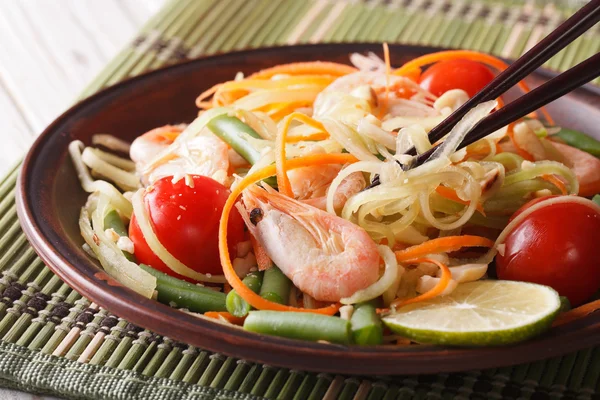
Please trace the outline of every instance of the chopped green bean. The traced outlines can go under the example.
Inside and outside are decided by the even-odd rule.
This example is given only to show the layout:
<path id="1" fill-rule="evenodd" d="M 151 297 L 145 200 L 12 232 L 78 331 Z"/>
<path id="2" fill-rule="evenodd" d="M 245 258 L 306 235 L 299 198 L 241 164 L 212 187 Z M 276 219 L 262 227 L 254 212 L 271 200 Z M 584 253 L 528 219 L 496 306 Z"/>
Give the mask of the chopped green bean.
<path id="1" fill-rule="evenodd" d="M 309 313 L 268 311 L 251 311 L 246 319 L 244 323 L 244 329 L 253 332 L 290 338 L 311 341 L 315 341 L 322 340 L 334 343 L 345 344 L 351 343 L 351 339 L 350 322 L 338 317 Z"/>
<path id="2" fill-rule="evenodd" d="M 209 311 L 226 311 L 226 295 L 222 293 L 175 278 L 156 270 L 144 264 L 140 264 L 141 268 L 152 275 L 157 278 L 157 283 L 158 301 L 165 304 L 172 305 L 181 308 L 185 308 L 191 311 L 201 313 Z"/>
<path id="3" fill-rule="evenodd" d="M 128 233 L 126 228 L 120 216 L 116 210 L 112 210 L 107 213 L 104 219 L 104 229 L 113 229 L 119 236 L 124 237 L 128 237 Z M 122 251 L 124 255 L 129 261 L 136 262 L 136 259 L 134 255 L 126 251 Z"/>
<path id="4" fill-rule="evenodd" d="M 597 140 L 581 132 L 569 129 L 562 128 L 555 136 L 559 138 L 567 144 L 571 146 L 579 149 L 600 158 L 600 141 Z"/>
<path id="5" fill-rule="evenodd" d="M 277 266 L 273 266 L 264 272 L 263 282 L 260 291 L 260 296 L 270 301 L 285 305 L 287 305 L 289 301 L 289 296 L 292 283 Z"/>
<path id="6" fill-rule="evenodd" d="M 355 305 L 354 311 L 350 320 L 353 339 L 355 344 L 362 345 L 377 345 L 383 343 L 383 329 L 381 320 L 376 311 L 375 305 L 371 302 L 368 302 Z"/>
<path id="7" fill-rule="evenodd" d="M 261 139 L 255 130 L 237 118 L 226 114 L 222 114 L 210 120 L 207 125 L 210 130 L 217 136 L 229 145 L 248 162 L 253 165 L 260 159 L 260 154 L 244 137 L 244 133 L 254 138 Z"/>
<path id="8" fill-rule="evenodd" d="M 594 196 L 592 200 L 593 201 L 600 206 L 600 194 L 598 194 Z"/>
<path id="9" fill-rule="evenodd" d="M 229 313 L 237 317 L 245 317 L 251 309 L 250 304 L 245 301 L 235 290 L 231 290 L 227 295 L 226 300 L 226 308 Z M 243 283 L 256 294 L 260 291 L 262 284 L 262 272 L 251 272 L 243 279 Z"/>
<path id="10" fill-rule="evenodd" d="M 104 219 L 104 225 L 105 229 L 112 229 L 120 236 L 127 236 L 128 233 L 122 220 L 120 216 L 116 210 L 112 210 L 107 213 Z"/>
<path id="11" fill-rule="evenodd" d="M 254 129 L 237 118 L 226 114 L 222 114 L 212 119 L 208 122 L 207 127 L 217 136 L 229 145 L 241 156 L 253 166 L 261 157 L 260 153 L 244 138 L 244 134 L 257 139 L 262 139 Z M 263 180 L 272 187 L 277 187 L 277 182 L 274 177 L 270 177 Z"/>

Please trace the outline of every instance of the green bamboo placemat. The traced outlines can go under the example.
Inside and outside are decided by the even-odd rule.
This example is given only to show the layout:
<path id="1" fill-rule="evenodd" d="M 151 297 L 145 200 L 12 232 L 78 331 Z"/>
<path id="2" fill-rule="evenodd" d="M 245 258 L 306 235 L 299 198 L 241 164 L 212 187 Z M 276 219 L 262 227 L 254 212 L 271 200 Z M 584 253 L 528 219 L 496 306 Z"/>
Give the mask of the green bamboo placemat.
<path id="1" fill-rule="evenodd" d="M 463 373 L 413 377 L 345 377 L 276 368 L 207 352 L 160 336 L 131 324 L 100 308 L 71 289 L 48 269 L 35 254 L 22 233 L 16 215 L 14 197 L 17 167 L 0 182 L 0 378 L 0 386 L 76 399 L 249 399 L 258 397 L 288 399 L 405 399 L 409 398 L 516 399 L 600 399 L 600 348 L 589 349 L 562 357 L 513 367 Z M 547 1 L 390 0 L 357 1 L 308 0 L 172 0 L 142 28 L 137 38 L 112 61 L 82 95 L 87 95 L 121 80 L 168 64 L 203 55 L 245 48 L 300 43 L 356 41 L 382 41 L 474 49 L 506 57 L 517 57 L 533 45 L 583 2 L 567 1 L 563 7 Z M 547 67 L 558 70 L 567 69 L 600 50 L 600 27 L 596 27 L 548 62 Z"/>

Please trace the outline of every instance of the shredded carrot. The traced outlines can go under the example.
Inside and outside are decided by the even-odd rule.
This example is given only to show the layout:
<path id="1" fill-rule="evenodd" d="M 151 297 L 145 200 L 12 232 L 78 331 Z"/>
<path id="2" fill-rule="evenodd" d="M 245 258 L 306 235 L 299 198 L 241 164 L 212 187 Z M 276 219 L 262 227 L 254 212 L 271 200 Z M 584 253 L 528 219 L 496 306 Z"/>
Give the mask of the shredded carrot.
<path id="1" fill-rule="evenodd" d="M 600 310 L 600 299 L 599 299 L 575 308 L 560 314 L 558 316 L 554 321 L 552 326 L 559 326 L 571 322 L 575 321 Z"/>
<path id="2" fill-rule="evenodd" d="M 422 71 L 421 68 L 416 68 L 409 71 L 407 71 L 402 75 L 405 77 L 417 83 L 419 82 Z"/>
<path id="3" fill-rule="evenodd" d="M 436 188 L 436 192 L 441 196 L 447 199 L 467 206 L 470 205 L 470 201 L 465 201 L 459 197 L 454 189 L 441 185 Z M 479 213 L 485 216 L 485 214 L 482 203 L 477 203 L 476 209 Z"/>
<path id="4" fill-rule="evenodd" d="M 217 312 L 211 311 L 209 312 L 205 312 L 204 315 L 206 317 L 215 319 L 219 320 L 224 319 L 229 322 L 236 325 L 243 325 L 245 318 L 243 318 L 237 317 L 227 312 Z"/>
<path id="5" fill-rule="evenodd" d="M 208 102 L 204 102 L 204 99 L 205 100 L 214 94 L 219 88 L 222 84 L 223 83 L 220 83 L 213 86 L 207 90 L 203 92 L 197 97 L 196 102 L 197 107 L 201 108 L 205 108 L 202 106 L 206 104 L 212 104 Z"/>
<path id="6" fill-rule="evenodd" d="M 268 111 L 267 113 L 274 122 L 279 122 L 291 113 L 295 112 L 298 108 L 303 107 L 308 107 L 312 104 L 309 102 L 293 102 L 289 103 L 286 103 L 286 105 L 282 107 L 274 108 Z"/>
<path id="7" fill-rule="evenodd" d="M 225 91 L 238 90 L 249 91 L 261 89 L 266 89 L 285 88 L 290 86 L 309 85 L 314 85 L 324 87 L 335 81 L 336 77 L 328 75 L 299 75 L 291 77 L 273 80 L 255 79 L 249 78 L 237 81 L 229 81 L 222 84 L 218 89 L 218 91 Z"/>
<path id="8" fill-rule="evenodd" d="M 204 110 L 207 110 L 213 108 L 213 104 L 210 102 L 197 102 L 196 104 L 198 108 L 200 108 L 199 114 L 200 113 Z"/>
<path id="9" fill-rule="evenodd" d="M 253 235 L 250 235 L 250 238 L 254 253 L 258 266 L 259 271 L 263 271 L 269 269 L 274 265 L 272 261 L 266 252 L 264 248 Z"/>
<path id="10" fill-rule="evenodd" d="M 485 237 L 469 235 L 463 235 L 461 236 L 450 236 L 433 239 L 425 242 L 421 244 L 412 246 L 406 249 L 395 252 L 397 261 L 400 262 L 404 262 L 430 254 L 446 252 L 452 252 L 460 249 L 463 247 L 491 247 L 495 244 L 493 241 Z"/>
<path id="11" fill-rule="evenodd" d="M 389 103 L 390 87 L 390 81 L 391 67 L 389 49 L 388 43 L 384 42 L 383 45 L 383 50 L 386 69 L 386 73 L 385 75 L 386 81 L 384 102 L 381 106 L 379 113 L 379 117 L 381 120 L 386 113 L 388 108 Z"/>
<path id="12" fill-rule="evenodd" d="M 557 176 L 550 174 L 545 174 L 547 175 L 542 175 L 541 178 L 554 185 L 560 190 L 562 195 L 567 195 L 568 193 L 565 183 L 559 178 Z"/>
<path id="13" fill-rule="evenodd" d="M 324 125 L 304 114 L 298 112 L 294 112 L 286 117 L 282 122 L 282 126 L 277 135 L 276 140 L 276 163 L 277 181 L 279 192 L 289 197 L 293 197 L 293 193 L 286 170 L 286 154 L 285 147 L 287 136 L 291 123 L 294 119 L 298 120 L 312 127 L 325 131 Z"/>
<path id="14" fill-rule="evenodd" d="M 282 74 L 293 75 L 308 75 L 306 74 L 341 76 L 349 74 L 357 71 L 356 68 L 343 64 L 331 62 L 315 61 L 313 62 L 303 62 L 284 64 L 265 69 L 262 70 L 249 76 L 248 79 L 268 79 L 276 75 Z"/>
<path id="15" fill-rule="evenodd" d="M 506 63 L 500 59 L 484 53 L 468 50 L 448 50 L 424 55 L 406 63 L 401 67 L 392 72 L 396 75 L 404 76 L 413 74 L 416 69 L 436 62 L 457 59 L 466 59 L 483 63 L 496 69 L 502 71 L 508 67 Z M 541 112 L 549 124 L 554 125 L 554 121 L 544 108 L 541 108 Z M 520 81 L 519 86 L 525 93 L 531 90 L 524 81 Z"/>
<path id="16" fill-rule="evenodd" d="M 308 309 L 283 305 L 269 301 L 256 294 L 243 284 L 242 280 L 237 276 L 229 256 L 229 250 L 227 240 L 227 229 L 230 213 L 237 199 L 245 188 L 261 180 L 276 174 L 276 169 L 274 165 L 270 165 L 242 179 L 233 189 L 224 206 L 221 217 L 219 227 L 219 248 L 220 258 L 226 280 L 239 295 L 251 305 L 257 309 L 262 310 L 288 311 L 303 312 L 310 312 L 328 315 L 332 315 L 336 313 L 341 304 L 333 304 L 329 306 L 317 309 Z M 287 167 L 289 170 L 303 167 L 332 164 L 340 164 L 353 163 L 358 161 L 355 157 L 349 154 L 320 154 L 292 159 L 287 162 Z"/>
<path id="17" fill-rule="evenodd" d="M 507 134 L 511 140 L 517 151 L 517 154 L 523 158 L 529 161 L 534 161 L 534 157 L 528 152 L 520 147 L 514 137 L 514 127 L 515 123 L 511 123 L 510 125 L 509 123 L 507 130 Z"/>
<path id="18" fill-rule="evenodd" d="M 331 136 L 326 132 L 319 132 L 311 134 L 302 136 L 297 136 L 287 137 L 286 143 L 296 143 L 302 141 L 319 141 L 324 140 L 329 138 Z"/>
<path id="19" fill-rule="evenodd" d="M 391 307 L 395 308 L 435 298 L 444 292 L 450 282 L 452 275 L 450 270 L 447 265 L 437 260 L 429 258 L 419 258 L 408 261 L 407 263 L 413 264 L 422 263 L 432 263 L 438 266 L 442 273 L 439 282 L 430 290 L 420 295 L 413 298 L 402 300 L 404 299 L 397 299 L 391 303 Z"/>
<path id="20" fill-rule="evenodd" d="M 466 147 L 466 154 L 464 160 L 470 157 L 483 156 L 488 156 L 492 151 L 496 154 L 502 153 L 502 150 L 499 144 L 504 138 L 505 136 L 493 140 L 493 144 L 486 140 L 487 141 L 476 142 Z M 492 145 L 494 146 L 492 149 Z M 482 147 L 485 146 L 485 148 Z"/>

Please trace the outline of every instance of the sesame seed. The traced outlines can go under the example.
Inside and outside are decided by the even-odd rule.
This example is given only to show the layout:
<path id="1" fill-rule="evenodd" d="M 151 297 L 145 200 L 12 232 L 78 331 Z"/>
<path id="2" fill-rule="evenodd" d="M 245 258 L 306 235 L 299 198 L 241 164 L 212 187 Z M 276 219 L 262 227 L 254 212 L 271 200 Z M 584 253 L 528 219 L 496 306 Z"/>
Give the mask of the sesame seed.
<path id="1" fill-rule="evenodd" d="M 179 221 L 181 219 L 181 215 L 178 215 L 177 220 Z"/>

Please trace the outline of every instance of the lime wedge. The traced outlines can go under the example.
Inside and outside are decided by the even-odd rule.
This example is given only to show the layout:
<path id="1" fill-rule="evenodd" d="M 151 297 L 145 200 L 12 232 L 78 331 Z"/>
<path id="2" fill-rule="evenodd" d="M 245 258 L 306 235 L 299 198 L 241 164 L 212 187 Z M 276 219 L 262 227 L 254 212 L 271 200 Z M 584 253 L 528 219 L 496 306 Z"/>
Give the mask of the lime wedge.
<path id="1" fill-rule="evenodd" d="M 450 295 L 438 297 L 431 300 L 404 306 L 383 317 L 383 321 L 393 332 L 417 342 L 445 345 L 468 346 L 484 346 L 509 344 L 528 339 L 539 334 L 548 328 L 560 310 L 561 303 L 558 293 L 550 287 L 530 283 L 511 281 L 486 280 L 460 284 Z"/>

